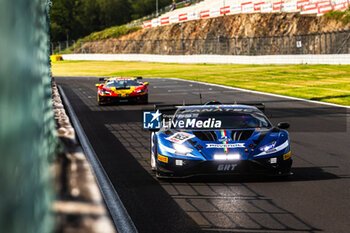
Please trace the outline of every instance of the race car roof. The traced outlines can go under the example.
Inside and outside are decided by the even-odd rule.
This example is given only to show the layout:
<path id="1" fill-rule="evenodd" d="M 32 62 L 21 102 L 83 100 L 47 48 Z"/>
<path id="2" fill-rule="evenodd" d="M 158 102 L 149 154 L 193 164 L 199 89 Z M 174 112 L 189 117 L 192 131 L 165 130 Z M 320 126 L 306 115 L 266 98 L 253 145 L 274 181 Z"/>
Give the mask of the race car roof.
<path id="1" fill-rule="evenodd" d="M 206 109 L 216 109 L 220 108 L 225 109 L 240 109 L 255 110 L 259 110 L 258 108 L 254 106 L 242 105 L 236 104 L 238 105 L 231 104 L 233 105 L 228 105 L 222 104 L 224 105 L 198 105 L 184 106 L 180 106 L 177 108 L 183 110 Z"/>
<path id="2" fill-rule="evenodd" d="M 197 105 L 183 106 L 179 106 L 182 110 L 182 108 L 189 109 L 210 109 L 223 108 L 240 109 L 250 109 L 254 110 L 259 108 L 256 108 L 258 107 L 245 105 L 237 104 L 221 104 L 219 105 Z"/>
<path id="3" fill-rule="evenodd" d="M 168 114 L 175 113 L 175 111 L 180 110 L 178 109 L 185 110 L 194 110 L 199 109 L 197 110 L 204 109 L 215 109 L 219 108 L 228 109 L 228 108 L 233 109 L 243 109 L 253 111 L 258 111 L 265 112 L 265 105 L 262 103 L 241 103 L 233 104 L 229 103 L 229 104 L 224 103 L 222 104 L 218 104 L 212 105 L 208 104 L 202 105 L 195 104 L 183 105 L 154 105 L 154 109 L 155 111 L 159 110 L 159 111 L 164 113 L 167 112 Z"/>
<path id="4" fill-rule="evenodd" d="M 109 80 L 135 80 L 138 78 L 130 77 L 113 77 L 111 78 L 107 79 Z"/>

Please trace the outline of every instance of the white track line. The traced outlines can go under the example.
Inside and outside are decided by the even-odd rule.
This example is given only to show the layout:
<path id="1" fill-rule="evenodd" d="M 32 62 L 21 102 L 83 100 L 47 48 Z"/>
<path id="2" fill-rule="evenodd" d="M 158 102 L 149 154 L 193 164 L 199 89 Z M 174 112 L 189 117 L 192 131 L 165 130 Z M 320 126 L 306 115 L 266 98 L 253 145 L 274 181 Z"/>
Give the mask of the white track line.
<path id="1" fill-rule="evenodd" d="M 258 94 L 263 95 L 276 97 L 288 99 L 301 101 L 310 103 L 317 104 L 325 105 L 334 107 L 345 108 L 350 109 L 350 106 L 347 106 L 330 103 L 317 101 L 304 99 L 300 98 L 287 96 L 269 93 L 264 92 L 256 91 L 245 89 L 233 87 L 225 86 L 226 85 L 215 84 L 197 81 L 184 79 L 174 78 L 166 78 L 176 80 L 183 81 L 200 84 L 211 86 L 224 88 L 234 90 L 240 91 L 248 93 Z"/>
<path id="2" fill-rule="evenodd" d="M 288 99 L 301 101 L 316 104 L 325 105 L 335 107 L 350 109 L 350 106 L 347 106 L 330 103 L 317 101 L 304 99 L 300 98 L 287 96 L 269 93 L 266 92 L 256 91 L 240 88 L 227 86 L 223 85 L 210 83 L 197 81 L 184 79 L 174 78 L 153 77 L 146 77 L 144 78 L 157 79 L 164 79 L 162 80 L 168 79 L 187 82 L 200 84 L 217 87 L 233 90 L 249 93 L 257 94 L 282 98 Z M 83 77 L 81 76 L 56 76 L 59 77 Z M 99 77 L 87 76 L 85 77 L 92 78 L 101 78 Z"/>

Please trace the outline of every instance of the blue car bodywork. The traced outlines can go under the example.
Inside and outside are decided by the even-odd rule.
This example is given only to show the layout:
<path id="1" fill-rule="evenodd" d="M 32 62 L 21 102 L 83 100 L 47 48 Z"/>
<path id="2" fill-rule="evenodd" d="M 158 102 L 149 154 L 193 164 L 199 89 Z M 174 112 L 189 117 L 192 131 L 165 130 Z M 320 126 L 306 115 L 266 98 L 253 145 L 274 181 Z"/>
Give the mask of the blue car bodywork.
<path id="1" fill-rule="evenodd" d="M 199 113 L 208 112 L 215 117 L 225 112 L 226 116 L 230 117 L 226 124 L 220 127 L 199 128 L 195 127 L 189 128 L 167 127 L 163 126 L 158 132 L 152 132 L 151 141 L 151 167 L 156 172 L 158 177 L 182 177 L 206 174 L 223 174 L 227 175 L 240 174 L 289 175 L 292 163 L 289 136 L 288 132 L 282 128 L 288 128 L 290 124 L 284 123 L 280 124 L 279 127 L 275 127 L 269 122 L 264 114 L 257 108 L 253 106 L 241 105 L 199 105 L 195 106 L 180 106 L 174 115 L 173 120 L 182 113 L 194 112 Z M 264 122 L 264 126 L 257 127 L 254 122 L 260 119 Z M 253 120 L 253 124 L 249 123 Z"/>

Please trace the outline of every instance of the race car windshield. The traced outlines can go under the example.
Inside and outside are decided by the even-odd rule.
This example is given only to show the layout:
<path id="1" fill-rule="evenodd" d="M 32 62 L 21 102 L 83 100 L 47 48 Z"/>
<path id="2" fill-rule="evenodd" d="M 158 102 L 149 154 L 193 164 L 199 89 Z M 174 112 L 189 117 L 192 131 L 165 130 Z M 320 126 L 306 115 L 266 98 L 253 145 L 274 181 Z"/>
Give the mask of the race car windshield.
<path id="1" fill-rule="evenodd" d="M 183 112 L 179 111 L 175 116 L 172 122 L 172 128 L 179 129 L 237 129 L 260 128 L 270 128 L 271 124 L 262 113 L 258 112 L 245 113 L 227 112 Z"/>
<path id="2" fill-rule="evenodd" d="M 106 83 L 105 87 L 115 87 L 117 89 L 128 89 L 132 86 L 137 86 L 140 84 L 134 79 L 120 79 L 118 80 L 111 80 Z"/>

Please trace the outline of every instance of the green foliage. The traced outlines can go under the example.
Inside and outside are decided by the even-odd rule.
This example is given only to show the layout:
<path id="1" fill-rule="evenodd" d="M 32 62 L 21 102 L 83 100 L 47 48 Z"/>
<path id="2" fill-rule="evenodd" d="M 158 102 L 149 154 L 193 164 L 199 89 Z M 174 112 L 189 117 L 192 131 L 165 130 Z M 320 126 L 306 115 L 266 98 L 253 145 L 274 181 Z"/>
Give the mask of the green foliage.
<path id="1" fill-rule="evenodd" d="M 109 27 L 120 25 L 122 25 L 131 21 L 131 19 L 137 19 L 150 14 L 156 11 L 156 0 L 54 0 L 50 13 L 51 19 L 51 38 L 53 42 L 69 40 L 75 40 L 83 37 L 93 32 L 102 30 Z M 158 0 L 159 10 L 163 7 L 171 4 L 171 0 Z"/>
<path id="2" fill-rule="evenodd" d="M 156 11 L 156 0 L 129 0 L 131 4 L 132 10 L 132 17 L 133 19 L 137 19 L 143 17 L 143 16 L 151 14 Z M 170 0 L 158 0 L 158 9 L 160 9 L 166 6 L 171 4 L 172 1 Z"/>
<path id="3" fill-rule="evenodd" d="M 350 23 L 350 7 L 344 11 L 333 11 L 333 10 L 328 12 L 324 14 L 324 17 L 327 19 L 333 19 L 339 21 L 340 21 L 344 24 L 346 24 Z"/>
<path id="4" fill-rule="evenodd" d="M 116 26 L 100 31 L 91 33 L 90 35 L 86 36 L 83 38 L 77 40 L 76 43 L 65 49 L 61 52 L 62 54 L 73 53 L 74 49 L 78 49 L 87 41 L 91 41 L 102 40 L 112 38 L 117 38 L 128 34 L 136 31 L 142 29 L 142 27 L 138 26 L 132 27 L 128 27 L 125 25 L 121 25 L 123 26 Z M 53 52 L 55 54 L 59 53 L 59 49 L 57 46 L 56 48 Z"/>
<path id="5" fill-rule="evenodd" d="M 128 0 L 54 0 L 50 13 L 52 25 L 51 26 L 51 33 L 52 41 L 74 40 L 87 35 L 95 31 L 101 30 L 105 28 L 117 25 L 121 25 L 130 21 L 130 13 L 131 7 Z"/>
<path id="6" fill-rule="evenodd" d="M 111 38 L 117 38 L 121 36 L 125 35 L 138 30 L 142 28 L 143 27 L 127 27 L 124 25 L 120 26 L 116 26 L 100 31 L 91 33 L 91 34 L 87 36 L 82 39 L 83 41 L 88 40 L 101 40 Z"/>

